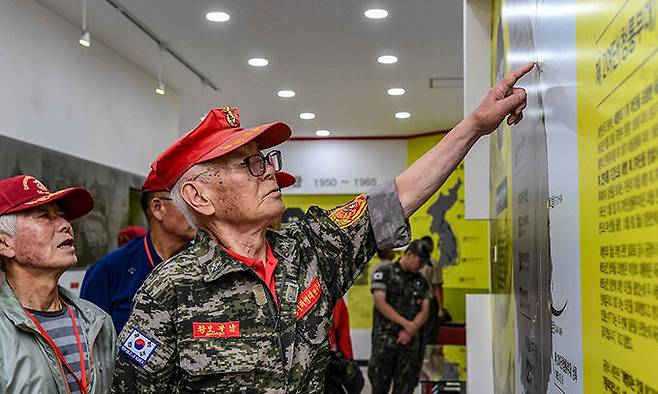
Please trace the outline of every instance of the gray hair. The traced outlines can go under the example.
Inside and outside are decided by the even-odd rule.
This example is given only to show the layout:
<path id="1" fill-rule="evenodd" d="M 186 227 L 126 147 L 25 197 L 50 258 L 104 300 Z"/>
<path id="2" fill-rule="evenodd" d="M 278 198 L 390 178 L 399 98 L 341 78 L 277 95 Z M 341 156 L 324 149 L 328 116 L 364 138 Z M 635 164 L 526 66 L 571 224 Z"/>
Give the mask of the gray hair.
<path id="1" fill-rule="evenodd" d="M 17 214 L 6 214 L 4 215 L 0 215 L 0 234 L 4 234 L 7 235 L 12 236 L 16 235 L 17 231 Z"/>
<path id="2" fill-rule="evenodd" d="M 2 234 L 11 236 L 15 236 L 17 232 L 17 214 L 6 214 L 4 215 L 0 215 L 0 234 Z M 6 264 L 4 256 L 0 256 L 0 271 L 6 271 Z"/>
<path id="3" fill-rule="evenodd" d="M 170 192 L 171 197 L 173 202 L 188 222 L 195 230 L 199 230 L 200 226 L 199 220 L 197 218 L 194 211 L 183 198 L 181 192 L 183 184 L 189 181 L 202 172 L 205 168 L 200 165 L 195 165 L 187 170 L 174 184 Z"/>

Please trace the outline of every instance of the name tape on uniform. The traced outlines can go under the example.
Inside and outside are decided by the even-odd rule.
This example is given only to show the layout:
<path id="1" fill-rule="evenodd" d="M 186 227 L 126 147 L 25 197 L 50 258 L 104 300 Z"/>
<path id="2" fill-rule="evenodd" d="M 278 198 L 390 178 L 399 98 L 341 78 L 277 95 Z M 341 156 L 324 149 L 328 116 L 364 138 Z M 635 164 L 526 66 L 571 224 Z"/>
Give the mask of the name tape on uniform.
<path id="1" fill-rule="evenodd" d="M 216 323 L 210 322 L 193 322 L 193 338 L 225 338 L 240 337 L 240 321 L 231 321 L 229 322 Z"/>
<path id="2" fill-rule="evenodd" d="M 305 289 L 299 297 L 297 301 L 297 320 L 301 319 L 311 308 L 312 306 L 316 304 L 319 299 L 322 292 L 322 288 L 317 277 L 316 277 L 309 286 L 309 287 Z"/>
<path id="3" fill-rule="evenodd" d="M 127 339 L 123 343 L 120 349 L 127 357 L 143 367 L 158 346 L 158 343 L 136 329 L 133 330 Z"/>

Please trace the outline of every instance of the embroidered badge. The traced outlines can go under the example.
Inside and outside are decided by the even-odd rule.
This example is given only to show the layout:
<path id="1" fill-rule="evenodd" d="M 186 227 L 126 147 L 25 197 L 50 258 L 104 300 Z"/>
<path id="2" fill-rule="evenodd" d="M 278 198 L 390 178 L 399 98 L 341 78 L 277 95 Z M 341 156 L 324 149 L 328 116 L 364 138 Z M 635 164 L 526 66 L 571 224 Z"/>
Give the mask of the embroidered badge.
<path id="1" fill-rule="evenodd" d="M 286 301 L 291 302 L 295 302 L 297 298 L 298 292 L 298 285 L 295 283 L 288 283 L 286 284 L 285 297 Z"/>
<path id="2" fill-rule="evenodd" d="M 336 208 L 329 214 L 329 218 L 342 229 L 348 227 L 358 221 L 364 213 L 367 207 L 367 200 L 365 194 L 361 194 L 351 202 L 341 207 Z"/>
<path id="3" fill-rule="evenodd" d="M 231 321 L 229 322 L 218 323 L 204 322 L 193 322 L 193 338 L 225 338 L 240 337 L 240 321 Z"/>
<path id="4" fill-rule="evenodd" d="M 382 280 L 383 278 L 383 272 L 375 272 L 373 275 L 373 280 Z"/>
<path id="5" fill-rule="evenodd" d="M 49 190 L 38 180 L 35 178 L 31 176 L 25 176 L 23 179 L 23 188 L 25 191 L 29 191 L 31 187 L 29 183 L 30 181 L 34 184 L 36 188 L 36 192 L 40 194 L 50 194 Z"/>
<path id="6" fill-rule="evenodd" d="M 222 110 L 225 114 L 226 120 L 229 125 L 233 127 L 238 127 L 239 125 L 239 119 L 238 115 L 234 112 L 232 108 L 228 106 L 222 108 Z"/>
<path id="7" fill-rule="evenodd" d="M 309 287 L 305 289 L 299 297 L 297 301 L 297 320 L 299 320 L 316 304 L 320 297 L 322 293 L 322 288 L 317 277 L 312 281 Z"/>
<path id="8" fill-rule="evenodd" d="M 263 286 L 260 284 L 254 286 L 252 291 L 253 291 L 257 305 L 264 305 L 267 303 L 267 299 Z"/>
<path id="9" fill-rule="evenodd" d="M 133 330 L 127 339 L 123 343 L 120 349 L 122 353 L 142 367 L 146 364 L 150 357 L 158 346 L 158 343 L 153 340 L 136 329 Z"/>

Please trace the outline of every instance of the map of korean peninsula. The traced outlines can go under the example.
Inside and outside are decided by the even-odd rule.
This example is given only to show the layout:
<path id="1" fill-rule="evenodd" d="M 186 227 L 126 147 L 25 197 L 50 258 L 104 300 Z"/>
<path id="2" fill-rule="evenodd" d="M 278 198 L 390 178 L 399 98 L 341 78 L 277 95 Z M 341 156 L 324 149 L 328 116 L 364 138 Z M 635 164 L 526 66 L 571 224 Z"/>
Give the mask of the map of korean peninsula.
<path id="1" fill-rule="evenodd" d="M 462 184 L 462 180 L 458 179 L 453 187 L 449 189 L 447 194 L 441 193 L 434 204 L 433 203 L 427 211 L 432 216 L 432 223 L 430 227 L 430 232 L 439 234 L 439 250 L 440 254 L 439 263 L 441 267 L 444 267 L 458 263 L 458 241 L 450 223 L 446 219 L 447 212 L 452 208 L 458 199 L 458 191 Z"/>

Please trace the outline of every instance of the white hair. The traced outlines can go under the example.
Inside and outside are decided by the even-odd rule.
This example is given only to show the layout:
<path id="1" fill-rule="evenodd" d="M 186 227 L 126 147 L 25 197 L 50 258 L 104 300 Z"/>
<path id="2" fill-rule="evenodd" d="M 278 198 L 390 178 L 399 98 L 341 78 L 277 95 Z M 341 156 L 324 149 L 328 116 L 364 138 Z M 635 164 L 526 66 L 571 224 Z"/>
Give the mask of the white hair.
<path id="1" fill-rule="evenodd" d="M 4 215 L 0 215 L 0 234 L 2 234 L 11 236 L 15 236 L 17 232 L 17 214 L 6 214 Z M 0 271 L 6 271 L 6 264 L 4 256 L 0 256 Z"/>
<path id="2" fill-rule="evenodd" d="M 195 212 L 182 197 L 181 190 L 184 183 L 192 179 L 192 172 L 191 170 L 198 166 L 194 166 L 186 171 L 175 183 L 171 190 L 170 194 L 173 202 L 188 222 L 194 229 L 199 230 L 200 224 L 195 214 Z"/>
<path id="3" fill-rule="evenodd" d="M 4 215 L 0 215 L 0 234 L 4 234 L 7 235 L 12 236 L 16 235 L 17 231 L 17 214 L 6 214 Z"/>

